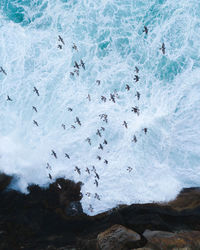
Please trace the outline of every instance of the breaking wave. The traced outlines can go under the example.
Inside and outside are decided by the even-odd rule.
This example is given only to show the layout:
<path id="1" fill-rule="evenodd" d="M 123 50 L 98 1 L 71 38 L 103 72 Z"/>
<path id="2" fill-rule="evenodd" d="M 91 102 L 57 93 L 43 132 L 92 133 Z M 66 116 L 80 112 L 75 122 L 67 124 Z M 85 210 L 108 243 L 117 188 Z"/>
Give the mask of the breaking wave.
<path id="1" fill-rule="evenodd" d="M 43 0 L 0 0 L 0 65 L 8 75 L 0 71 L 0 169 L 8 174 L 15 174 L 19 180 L 12 186 L 26 193 L 27 184 L 34 183 L 45 185 L 59 176 L 85 183 L 82 188 L 83 195 L 82 204 L 85 212 L 89 214 L 99 213 L 119 204 L 139 202 L 167 201 L 175 197 L 182 187 L 200 186 L 200 46 L 200 3 L 196 0 L 184 2 L 171 0 L 149 0 L 144 3 L 138 0 L 103 0 L 63 1 Z M 85 70 L 80 66 L 79 77 L 75 71 L 74 76 L 69 72 L 74 72 L 74 62 L 85 62 Z M 163 42 L 167 48 L 164 56 L 159 49 Z M 140 109 L 138 114 L 131 111 L 136 105 Z M 144 25 L 148 27 L 148 35 L 143 32 Z M 134 75 L 139 75 L 139 82 L 134 81 Z M 39 96 L 33 91 L 35 86 L 39 90 Z M 57 39 L 59 35 L 63 38 L 64 44 Z M 110 98 L 110 94 L 114 95 L 115 104 Z M 57 160 L 52 154 L 52 149 L 57 154 Z M 82 124 L 75 123 L 77 116 Z M 106 113 L 108 122 L 101 115 Z M 135 73 L 135 67 L 139 68 L 139 73 Z M 72 48 L 73 44 L 77 45 L 77 50 Z M 34 125 L 33 120 L 37 121 L 39 126 Z M 91 138 L 91 146 L 88 142 L 87 138 Z M 101 96 L 106 98 L 105 102 L 101 100 Z M 76 171 L 75 166 L 80 170 L 80 174 Z M 131 88 L 127 92 L 126 84 Z M 99 148 L 99 144 L 103 145 L 103 150 Z M 127 128 L 122 124 L 127 121 Z M 8 95 L 12 101 L 7 101 Z M 147 134 L 143 132 L 147 127 Z M 53 178 L 49 180 L 49 173 Z M 66 152 L 70 158 L 65 157 Z M 140 93 L 140 98 L 135 94 Z M 32 107 L 36 107 L 37 113 Z M 96 133 L 99 128 L 100 134 Z M 86 172 L 87 167 L 90 173 Z"/>

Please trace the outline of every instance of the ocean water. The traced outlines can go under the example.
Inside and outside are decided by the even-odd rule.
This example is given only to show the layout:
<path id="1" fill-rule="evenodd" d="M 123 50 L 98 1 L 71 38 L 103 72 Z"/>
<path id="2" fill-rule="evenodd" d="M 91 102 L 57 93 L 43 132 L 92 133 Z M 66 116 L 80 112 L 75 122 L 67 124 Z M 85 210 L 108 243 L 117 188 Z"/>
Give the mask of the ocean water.
<path id="1" fill-rule="evenodd" d="M 82 203 L 84 211 L 89 214 L 96 214 L 121 204 L 141 203 L 159 201 L 168 201 L 174 198 L 183 187 L 200 186 L 200 13 L 200 4 L 198 0 L 185 1 L 169 0 L 80 0 L 0 0 L 0 65 L 7 73 L 0 72 L 0 170 L 16 176 L 17 181 L 12 186 L 26 193 L 27 185 L 33 183 L 46 186 L 58 177 L 63 177 L 84 183 L 82 190 L 83 196 Z M 80 62 L 81 58 L 85 64 L 85 70 L 80 66 L 79 75 L 70 76 L 70 72 L 74 71 L 74 61 Z M 159 49 L 164 41 L 166 48 L 165 56 Z M 130 110 L 136 106 L 140 109 L 139 116 Z M 108 123 L 101 119 L 100 114 L 107 114 Z M 115 96 L 115 103 L 109 100 L 112 92 Z M 148 27 L 148 35 L 143 32 L 144 24 Z M 102 127 L 106 128 L 101 133 L 101 137 L 96 134 Z M 63 38 L 65 45 L 58 41 L 59 34 Z M 80 118 L 81 126 L 75 123 L 76 117 Z M 33 90 L 35 86 L 39 90 L 39 97 Z M 139 82 L 134 81 L 135 74 L 139 76 Z M 52 155 L 52 150 L 56 151 L 57 159 Z M 101 96 L 106 96 L 106 102 L 101 101 Z M 100 179 L 95 176 L 94 165 Z M 74 42 L 77 47 L 77 51 L 72 48 Z M 135 66 L 139 68 L 139 73 L 135 73 Z M 75 169 L 76 165 L 80 170 L 81 175 Z M 125 88 L 127 83 L 130 87 L 129 91 Z M 33 120 L 37 121 L 39 126 L 34 125 Z M 128 128 L 122 125 L 126 120 Z M 91 145 L 85 140 L 91 138 Z M 47 162 L 52 168 L 47 170 Z M 86 173 L 86 168 L 90 169 L 90 174 Z M 139 101 L 136 92 L 141 94 Z M 33 110 L 32 106 L 37 108 L 37 113 Z M 135 134 L 137 142 L 132 141 Z M 102 144 L 105 138 L 108 144 Z M 101 142 L 103 150 L 98 148 Z M 7 101 L 8 94 L 12 101 Z M 49 180 L 49 172 L 53 178 Z M 76 125 L 74 130 L 70 125 Z M 70 159 L 64 156 L 66 152 Z M 87 99 L 89 93 L 91 101 Z M 147 134 L 143 132 L 147 127 Z M 62 44 L 62 49 L 57 48 Z M 101 81 L 99 86 L 97 80 Z M 69 111 L 69 106 L 73 111 Z"/>

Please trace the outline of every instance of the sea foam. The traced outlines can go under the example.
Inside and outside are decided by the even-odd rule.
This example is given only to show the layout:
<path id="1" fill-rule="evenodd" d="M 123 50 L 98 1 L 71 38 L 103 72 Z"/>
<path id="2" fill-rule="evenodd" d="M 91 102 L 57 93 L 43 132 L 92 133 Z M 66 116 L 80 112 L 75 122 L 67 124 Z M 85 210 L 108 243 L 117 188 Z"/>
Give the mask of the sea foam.
<path id="1" fill-rule="evenodd" d="M 50 181 L 48 177 L 49 172 L 54 179 L 60 176 L 85 183 L 82 188 L 83 196 L 82 203 L 85 213 L 96 214 L 120 204 L 140 203 L 158 201 L 167 201 L 175 197 L 182 187 L 200 186 L 200 82 L 199 78 L 200 72 L 199 44 L 200 40 L 200 21 L 199 16 L 200 6 L 197 0 L 185 2 L 170 0 L 149 0 L 144 3 L 138 0 L 98 1 L 91 0 L 75 1 L 11 1 L 3 0 L 0 4 L 0 65 L 7 71 L 7 76 L 0 72 L 0 169 L 6 173 L 16 175 L 18 180 L 13 187 L 25 192 L 28 184 L 33 183 L 46 186 Z M 80 68 L 79 76 L 69 76 L 74 69 L 74 62 L 83 59 L 86 69 Z M 139 82 L 134 82 L 135 66 L 139 68 Z M 141 110 L 139 116 L 130 110 L 136 106 Z M 101 114 L 108 114 L 108 124 L 100 118 Z M 165 56 L 159 49 L 164 41 L 166 48 Z M 94 167 L 100 178 L 96 187 Z M 148 36 L 143 33 L 144 24 L 149 28 Z M 115 103 L 110 100 L 110 93 L 115 93 Z M 100 137 L 96 133 L 101 127 L 105 128 Z M 53 149 L 57 153 L 57 160 L 50 154 Z M 77 116 L 81 120 L 81 126 L 74 122 Z M 58 41 L 58 34 L 63 38 L 65 45 Z M 80 168 L 81 176 L 74 170 L 76 165 Z M 33 92 L 34 87 L 38 88 L 40 96 Z M 77 45 L 78 51 L 72 49 L 73 43 Z M 108 100 L 104 103 L 100 96 L 105 96 Z M 38 121 L 39 127 L 33 125 L 33 120 Z M 141 95 L 138 101 L 136 94 L 137 90 Z M 6 101 L 8 95 L 12 98 L 12 102 Z M 127 129 L 122 125 L 125 120 L 128 125 Z M 104 146 L 103 150 L 98 149 L 100 143 Z M 132 141 L 134 134 L 137 139 L 136 143 Z M 100 200 L 95 198 L 95 193 L 99 194 Z M 127 83 L 130 87 L 129 92 L 125 88 Z M 46 169 L 48 162 L 52 170 Z M 31 107 L 37 107 L 37 114 Z M 91 145 L 85 140 L 91 138 Z M 105 138 L 109 144 L 102 144 Z M 149 129 L 145 135 L 143 128 Z M 65 157 L 65 153 L 69 154 L 70 159 Z M 68 111 L 68 107 L 73 108 L 72 112 Z M 85 171 L 88 166 L 90 175 Z M 101 80 L 100 86 L 95 80 Z M 63 45 L 61 50 L 56 46 Z M 62 123 L 67 127 L 64 131 Z M 99 162 L 97 155 L 102 158 Z M 89 93 L 91 101 L 87 99 Z M 105 158 L 109 164 L 104 163 Z M 75 125 L 75 130 L 70 126 Z"/>

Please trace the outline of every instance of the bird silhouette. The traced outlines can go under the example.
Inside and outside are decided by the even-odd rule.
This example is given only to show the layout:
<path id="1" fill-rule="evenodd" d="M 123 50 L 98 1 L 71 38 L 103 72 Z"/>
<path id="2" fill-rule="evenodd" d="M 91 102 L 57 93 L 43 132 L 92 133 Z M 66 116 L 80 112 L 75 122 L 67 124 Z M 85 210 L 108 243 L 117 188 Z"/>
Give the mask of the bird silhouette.
<path id="1" fill-rule="evenodd" d="M 148 29 L 145 25 L 144 28 L 143 33 L 144 31 L 147 36 L 148 33 Z"/>
<path id="2" fill-rule="evenodd" d="M 12 101 L 12 100 L 9 96 L 8 94 L 7 96 L 7 101 Z"/>
<path id="3" fill-rule="evenodd" d="M 70 158 L 70 156 L 66 153 L 65 154 L 65 158 L 66 156 L 69 160 Z"/>
<path id="4" fill-rule="evenodd" d="M 52 152 L 51 155 L 53 155 L 57 160 L 57 155 L 54 150 L 50 151 Z"/>
<path id="5" fill-rule="evenodd" d="M 39 97 L 39 92 L 37 88 L 35 86 L 33 92 L 35 92 Z"/>
<path id="6" fill-rule="evenodd" d="M 33 123 L 37 126 L 39 126 L 37 122 L 38 121 L 33 120 Z"/>
<path id="7" fill-rule="evenodd" d="M 165 48 L 166 50 L 165 45 L 166 44 L 162 43 L 162 47 L 159 49 L 161 50 L 164 55 L 165 53 Z"/>
<path id="8" fill-rule="evenodd" d="M 32 106 L 32 109 L 36 111 L 34 112 L 37 112 L 37 108 L 34 106 Z"/>
<path id="9" fill-rule="evenodd" d="M 65 44 L 63 38 L 59 35 L 58 37 L 58 41 L 60 41 L 64 46 Z"/>

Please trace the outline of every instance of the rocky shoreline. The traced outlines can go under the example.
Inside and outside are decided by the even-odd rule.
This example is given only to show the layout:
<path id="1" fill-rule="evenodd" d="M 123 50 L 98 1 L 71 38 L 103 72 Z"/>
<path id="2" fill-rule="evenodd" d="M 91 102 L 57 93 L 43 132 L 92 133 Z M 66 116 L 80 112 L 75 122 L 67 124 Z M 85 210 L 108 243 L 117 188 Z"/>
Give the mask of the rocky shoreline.
<path id="1" fill-rule="evenodd" d="M 105 250 L 146 249 L 200 249 L 200 188 L 192 188 L 184 189 L 174 201 L 164 204 L 135 204 L 128 206 L 120 206 L 104 213 L 99 214 L 95 216 L 89 216 L 83 213 L 80 201 L 82 197 L 81 190 L 81 183 L 77 183 L 59 178 L 47 188 L 44 189 L 36 185 L 28 186 L 29 194 L 26 195 L 14 190 L 7 190 L 12 178 L 4 174 L 0 174 L 0 250 L 12 250 L 25 249 L 29 250 L 80 249 L 91 250 L 100 249 Z"/>

